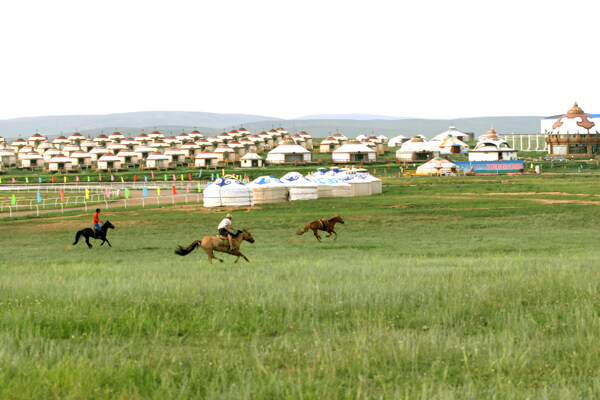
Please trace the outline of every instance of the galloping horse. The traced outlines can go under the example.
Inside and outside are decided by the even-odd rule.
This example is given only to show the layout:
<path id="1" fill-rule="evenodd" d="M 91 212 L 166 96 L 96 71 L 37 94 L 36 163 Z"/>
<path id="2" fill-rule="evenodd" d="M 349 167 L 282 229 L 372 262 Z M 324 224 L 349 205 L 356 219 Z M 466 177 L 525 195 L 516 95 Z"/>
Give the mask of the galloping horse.
<path id="1" fill-rule="evenodd" d="M 338 222 L 344 224 L 344 222 L 341 217 L 338 215 L 334 217 L 327 220 L 321 220 L 310 222 L 305 225 L 304 229 L 297 229 L 297 235 L 301 235 L 311 229 L 313 230 L 315 236 L 319 242 L 321 242 L 321 238 L 316 231 L 321 230 L 326 232 L 329 234 L 325 237 L 330 237 L 332 233 L 335 234 L 334 240 L 338 239 L 337 238 L 337 234 L 334 229 L 335 223 Z"/>
<path id="2" fill-rule="evenodd" d="M 112 229 L 116 228 L 107 220 L 101 227 L 101 231 L 96 237 L 94 234 L 94 230 L 91 228 L 85 228 L 77 232 L 73 245 L 76 245 L 78 243 L 80 236 L 84 235 L 87 246 L 92 249 L 92 246 L 89 241 L 90 238 L 97 239 L 102 239 L 102 243 L 99 245 L 102 246 L 106 241 L 110 247 L 112 247 L 106 236 L 108 228 Z"/>
<path id="3" fill-rule="evenodd" d="M 253 243 L 255 241 L 250 233 L 245 229 L 242 231 L 238 231 L 238 235 L 232 238 L 232 242 L 236 250 L 231 250 L 227 238 L 221 240 L 218 235 L 211 235 L 203 237 L 201 240 L 196 240 L 186 248 L 180 246 L 175 250 L 175 254 L 183 256 L 187 255 L 197 247 L 200 246 L 207 254 L 210 262 L 212 263 L 212 259 L 216 259 L 223 263 L 223 260 L 213 255 L 214 251 L 222 252 L 236 256 L 237 255 L 236 264 L 241 256 L 249 263 L 249 259 L 240 252 L 240 247 L 243 240 Z"/>

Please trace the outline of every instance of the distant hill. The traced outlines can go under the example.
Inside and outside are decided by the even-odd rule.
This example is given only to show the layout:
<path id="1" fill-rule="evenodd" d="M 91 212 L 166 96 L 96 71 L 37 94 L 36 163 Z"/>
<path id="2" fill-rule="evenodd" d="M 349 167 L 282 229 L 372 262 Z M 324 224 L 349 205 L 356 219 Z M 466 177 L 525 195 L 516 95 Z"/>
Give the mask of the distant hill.
<path id="1" fill-rule="evenodd" d="M 197 129 L 208 136 L 243 127 L 254 133 L 279 127 L 283 127 L 291 133 L 306 131 L 314 137 L 324 137 L 337 132 L 341 133 L 350 138 L 363 134 L 368 135 L 384 135 L 391 138 L 398 135 L 411 136 L 422 134 L 429 138 L 447 130 L 451 124 L 461 131 L 474 133 L 476 137 L 488 131 L 493 126 L 498 133 L 539 133 L 541 116 L 524 116 L 484 117 L 451 119 L 417 119 L 397 117 L 383 117 L 379 120 L 366 117 L 378 117 L 364 114 L 345 115 L 340 118 L 325 118 L 325 114 L 313 119 L 300 118 L 288 120 L 271 117 L 253 115 L 192 112 L 157 111 L 97 115 L 53 116 L 22 118 L 0 120 L 0 135 L 7 139 L 26 138 L 37 132 L 52 139 L 61 134 L 68 135 L 77 131 L 86 136 L 96 136 L 101 133 L 109 134 L 117 130 L 127 136 L 133 137 L 143 132 L 148 133 L 156 129 L 168 136 Z"/>
<path id="2" fill-rule="evenodd" d="M 294 118 L 294 120 L 314 120 L 333 119 L 340 120 L 338 119 L 347 120 L 390 120 L 407 119 L 407 117 L 400 117 L 379 115 L 365 114 L 320 114 L 318 115 L 311 115 Z"/>

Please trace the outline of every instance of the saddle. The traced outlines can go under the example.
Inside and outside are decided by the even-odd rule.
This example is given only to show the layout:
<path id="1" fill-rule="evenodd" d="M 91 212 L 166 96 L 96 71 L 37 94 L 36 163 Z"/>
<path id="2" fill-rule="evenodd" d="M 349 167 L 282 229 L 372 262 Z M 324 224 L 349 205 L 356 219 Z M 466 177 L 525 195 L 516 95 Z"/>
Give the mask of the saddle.
<path id="1" fill-rule="evenodd" d="M 222 247 L 229 247 L 229 243 L 228 238 L 223 236 L 219 234 L 217 236 L 218 241 L 218 245 Z"/>
<path id="2" fill-rule="evenodd" d="M 321 224 L 321 229 L 326 231 L 328 227 L 328 220 L 320 219 L 319 221 Z"/>

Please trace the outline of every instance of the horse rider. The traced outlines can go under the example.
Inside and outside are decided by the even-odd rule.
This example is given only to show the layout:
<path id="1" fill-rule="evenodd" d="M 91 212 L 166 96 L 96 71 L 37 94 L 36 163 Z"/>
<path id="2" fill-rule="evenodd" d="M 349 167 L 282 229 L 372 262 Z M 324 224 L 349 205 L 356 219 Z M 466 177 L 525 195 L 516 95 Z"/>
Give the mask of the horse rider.
<path id="1" fill-rule="evenodd" d="M 103 222 L 99 220 L 99 214 L 101 210 L 98 208 L 97 208 L 93 216 L 94 238 L 95 237 L 97 237 L 102 231 L 100 224 L 103 223 Z"/>
<path id="2" fill-rule="evenodd" d="M 232 214 L 228 213 L 218 226 L 218 230 L 220 235 L 228 239 L 231 250 L 236 250 L 236 248 L 232 242 L 232 237 L 238 236 L 232 225 Z"/>

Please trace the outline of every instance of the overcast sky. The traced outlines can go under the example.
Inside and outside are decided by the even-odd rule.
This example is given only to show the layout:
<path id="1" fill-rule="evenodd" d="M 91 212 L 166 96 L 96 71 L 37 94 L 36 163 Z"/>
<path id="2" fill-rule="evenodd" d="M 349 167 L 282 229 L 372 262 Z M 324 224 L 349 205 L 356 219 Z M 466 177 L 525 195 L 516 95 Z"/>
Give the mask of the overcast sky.
<path id="1" fill-rule="evenodd" d="M 551 115 L 565 113 L 576 100 L 587 113 L 599 113 L 597 45 L 600 2 L 585 0 L 571 3 L 563 1 L 378 1 L 276 0 L 199 1 L 97 1 L 3 1 L 0 6 L 0 31 L 2 54 L 0 61 L 0 119 L 47 115 L 98 114 L 154 110 L 255 114 L 289 119 L 309 114 L 343 114 L 356 113 L 429 118 L 523 115 Z"/>

